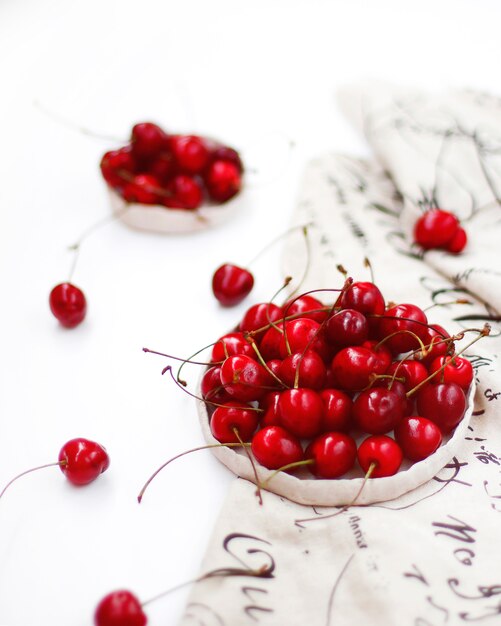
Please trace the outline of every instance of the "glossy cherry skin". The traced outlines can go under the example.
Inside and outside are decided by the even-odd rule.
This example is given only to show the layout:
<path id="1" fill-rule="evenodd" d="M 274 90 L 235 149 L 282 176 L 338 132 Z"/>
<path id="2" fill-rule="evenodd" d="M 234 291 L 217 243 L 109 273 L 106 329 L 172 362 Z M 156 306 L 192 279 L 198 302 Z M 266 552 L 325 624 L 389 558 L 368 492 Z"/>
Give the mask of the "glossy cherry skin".
<path id="1" fill-rule="evenodd" d="M 179 168 L 187 172 L 194 174 L 200 174 L 205 168 L 209 161 L 209 151 L 205 142 L 200 136 L 181 135 L 170 137 L 170 147 L 175 161 Z"/>
<path id="2" fill-rule="evenodd" d="M 351 426 L 351 417 L 353 401 L 347 394 L 342 391 L 337 389 L 328 388 L 321 391 L 320 395 L 324 404 L 324 412 L 321 427 L 322 432 L 343 431 L 348 431 Z"/>
<path id="3" fill-rule="evenodd" d="M 354 401 L 352 414 L 355 422 L 360 429 L 371 434 L 383 434 L 392 430 L 398 423 L 402 419 L 404 411 L 402 400 L 398 394 L 394 391 L 378 387 L 362 391 Z"/>
<path id="4" fill-rule="evenodd" d="M 431 364 L 431 362 L 439 356 L 447 354 L 450 349 L 453 348 L 450 341 L 445 341 L 451 336 L 442 326 L 435 324 L 428 326 L 426 335 L 422 338 L 427 352 L 423 355 L 422 352 L 417 353 L 414 358 L 417 359 L 427 367 Z"/>
<path id="5" fill-rule="evenodd" d="M 226 391 L 220 377 L 221 370 L 221 366 L 215 366 L 208 369 L 203 376 L 201 382 L 201 394 L 203 399 L 220 404 L 230 401 L 231 397 Z"/>
<path id="6" fill-rule="evenodd" d="M 81 289 L 70 283 L 60 283 L 52 289 L 49 298 L 49 304 L 52 313 L 65 328 L 73 328 L 80 324 L 84 319 L 86 314 L 87 306 L 85 297 Z"/>
<path id="7" fill-rule="evenodd" d="M 324 410 L 324 406 L 321 398 L 319 394 L 313 390 L 304 388 L 286 390 L 282 392 L 278 402 L 278 412 L 281 425 L 292 434 L 300 438 L 312 438 L 320 433 Z"/>
<path id="8" fill-rule="evenodd" d="M 391 476 L 395 474 L 399 469 L 403 459 L 403 453 L 398 443 L 390 437 L 383 435 L 369 436 L 360 445 L 357 452 L 358 461 L 363 471 L 367 473 L 371 465 L 376 464 L 371 473 L 370 478 L 377 478 Z"/>
<path id="9" fill-rule="evenodd" d="M 397 378 L 403 378 L 404 380 L 405 389 L 409 391 L 425 380 L 428 377 L 429 373 L 426 367 L 419 361 L 409 359 L 396 361 L 391 364 L 385 374 L 391 375 L 395 374 Z"/>
<path id="10" fill-rule="evenodd" d="M 215 271 L 212 281 L 212 289 L 215 297 L 223 306 L 230 307 L 238 304 L 249 294 L 253 287 L 254 283 L 254 279 L 252 274 L 248 270 L 232 264 L 224 264 Z"/>
<path id="11" fill-rule="evenodd" d="M 342 309 L 353 309 L 365 314 L 380 315 L 384 313 L 385 307 L 384 299 L 378 287 L 374 284 L 370 282 L 354 282 L 341 296 L 340 302 Z"/>
<path id="12" fill-rule="evenodd" d="M 381 366 L 381 362 L 376 355 L 371 349 L 361 346 L 345 347 L 335 355 L 332 361 L 332 373 L 336 386 L 349 391 L 358 391 L 365 388 L 369 383 L 372 374 L 383 374 L 386 370 Z"/>
<path id="13" fill-rule="evenodd" d="M 287 465 L 301 461 L 303 458 L 303 451 L 300 443 L 297 438 L 280 426 L 270 425 L 259 430 L 254 436 L 251 443 L 251 449 L 254 456 L 259 463 L 265 467 L 272 470 L 279 469 Z"/>
<path id="14" fill-rule="evenodd" d="M 253 337 L 258 341 L 263 337 L 271 322 L 274 322 L 280 319 L 283 315 L 282 308 L 272 303 L 258 303 L 249 308 L 244 315 L 240 323 L 239 327 L 242 332 L 249 332 L 253 331 Z M 264 329 L 257 333 L 255 331 L 260 329 Z"/>
<path id="15" fill-rule="evenodd" d="M 281 332 L 282 328 L 282 324 L 278 322 L 278 328 L 272 327 L 267 330 L 260 342 L 259 348 L 262 356 L 266 361 L 271 360 L 278 359 L 282 360 L 280 348 L 282 342 L 283 332 Z"/>
<path id="16" fill-rule="evenodd" d="M 136 170 L 137 165 L 136 160 L 132 152 L 132 146 L 125 146 L 123 148 L 105 153 L 102 158 L 100 163 L 100 167 L 103 177 L 110 186 L 117 189 L 122 189 L 133 176 Z"/>
<path id="17" fill-rule="evenodd" d="M 326 335 L 329 341 L 339 347 L 343 347 L 359 345 L 368 339 L 369 331 L 369 326 L 366 317 L 360 312 L 353 309 L 343 309 L 330 317 L 327 322 L 326 327 Z"/>
<path id="18" fill-rule="evenodd" d="M 98 443 L 82 438 L 75 438 L 65 443 L 60 451 L 58 459 L 60 468 L 63 473 L 70 482 L 75 485 L 86 485 L 93 481 L 102 473 L 108 469 L 109 465 L 109 458 L 105 448 Z"/>
<path id="19" fill-rule="evenodd" d="M 287 321 L 285 324 L 285 331 L 280 338 L 279 348 L 281 358 L 285 358 L 292 353 L 300 353 L 308 349 L 314 350 L 324 358 L 329 352 L 325 341 L 321 332 L 321 325 L 313 320 L 306 318 L 298 318 L 296 319 Z M 282 330 L 284 325 L 280 324 L 277 326 Z"/>
<path id="20" fill-rule="evenodd" d="M 299 316 L 313 320 L 321 324 L 328 316 L 328 311 L 322 310 L 326 308 L 324 304 L 312 296 L 305 294 L 283 305 L 284 314 L 288 317 Z"/>
<path id="21" fill-rule="evenodd" d="M 461 253 L 467 244 L 467 233 L 463 228 L 459 227 L 453 237 L 448 243 L 446 247 L 447 251 L 453 254 L 457 254 Z"/>
<path id="22" fill-rule="evenodd" d="M 127 183 L 124 187 L 122 195 L 125 200 L 131 203 L 154 204 L 159 204 L 162 199 L 162 191 L 160 181 L 154 176 L 150 174 L 138 174 L 133 177 L 132 181 Z"/>
<path id="23" fill-rule="evenodd" d="M 214 344 L 211 357 L 211 362 L 223 362 L 228 356 L 232 356 L 238 354 L 243 354 L 252 357 L 256 355 L 250 343 L 245 338 L 242 332 L 233 332 L 223 336 Z"/>
<path id="24" fill-rule="evenodd" d="M 460 386 L 454 383 L 441 383 L 437 384 L 427 384 L 417 392 L 417 407 L 419 415 L 427 417 L 437 424 L 443 433 L 451 432 L 459 423 L 462 419 L 466 409 L 466 400 L 465 395 Z"/>
<path id="25" fill-rule="evenodd" d="M 132 151 L 135 156 L 140 159 L 148 159 L 156 156 L 160 151 L 166 147 L 168 137 L 164 131 L 157 125 L 149 122 L 145 122 L 134 125 L 131 136 Z"/>
<path id="26" fill-rule="evenodd" d="M 225 387 L 227 393 L 235 399 L 246 402 L 260 399 L 269 389 L 269 373 L 256 360 L 244 355 L 235 355 L 227 358 L 223 363 L 221 367 L 221 381 Z"/>
<path id="27" fill-rule="evenodd" d="M 395 437 L 402 449 L 405 457 L 414 462 L 420 461 L 426 458 L 436 451 L 442 442 L 442 435 L 439 427 L 432 421 L 424 417 L 418 416 L 405 417 L 395 428 Z"/>
<path id="28" fill-rule="evenodd" d="M 424 312 L 420 308 L 415 305 L 406 303 L 393 306 L 387 310 L 379 321 L 379 331 L 381 339 L 389 337 L 384 344 L 390 349 L 393 354 L 398 354 L 418 349 L 420 345 L 418 341 L 411 333 L 423 340 L 427 337 L 427 318 Z"/>
<path id="29" fill-rule="evenodd" d="M 224 160 L 216 160 L 210 165 L 204 178 L 208 193 L 210 198 L 216 202 L 221 203 L 226 202 L 238 194 L 242 186 L 242 180 L 241 173 L 237 165 L 230 161 Z"/>
<path id="30" fill-rule="evenodd" d="M 353 467 L 356 459 L 357 451 L 355 442 L 350 436 L 344 433 L 330 432 L 320 436 L 310 443 L 305 452 L 305 459 L 311 459 L 315 462 L 307 467 L 318 478 L 332 479 L 343 475 Z"/>
<path id="31" fill-rule="evenodd" d="M 473 381 L 473 368 L 469 360 L 462 357 L 440 356 L 433 361 L 430 366 L 430 374 L 436 372 L 440 372 L 441 368 L 445 365 L 441 373 L 437 373 L 436 377 L 430 381 L 433 383 L 435 382 L 456 383 L 466 392 Z"/>
<path id="32" fill-rule="evenodd" d="M 414 229 L 414 237 L 416 242 L 424 249 L 442 248 L 447 246 L 454 236 L 458 228 L 458 220 L 452 213 L 438 209 L 432 209 L 423 214 L 416 223 Z"/>
<path id="33" fill-rule="evenodd" d="M 322 359 L 317 353 L 311 350 L 305 352 L 297 353 L 290 355 L 283 359 L 278 370 L 278 376 L 283 383 L 290 387 L 294 387 L 296 383 L 296 373 L 299 368 L 299 374 L 297 380 L 297 386 L 318 390 L 322 389 L 324 385 L 326 376 L 326 368 Z"/>
<path id="34" fill-rule="evenodd" d="M 104 597 L 99 604 L 95 612 L 94 621 L 95 626 L 146 626 L 148 620 L 137 597 L 127 590 L 117 590 Z"/>
<path id="35" fill-rule="evenodd" d="M 217 146 L 211 153 L 211 159 L 214 161 L 220 160 L 224 161 L 228 161 L 234 164 L 237 168 L 240 173 L 243 173 L 244 167 L 242 161 L 239 154 L 235 149 L 225 146 Z"/>
<path id="36" fill-rule="evenodd" d="M 260 423 L 262 427 L 276 425 L 280 425 L 280 420 L 279 416 L 278 403 L 281 393 L 280 391 L 268 392 L 259 402 L 259 407 L 265 412 L 261 414 Z"/>
<path id="37" fill-rule="evenodd" d="M 168 183 L 166 189 L 166 194 L 161 197 L 162 203 L 169 208 L 176 208 L 184 210 L 195 210 L 202 204 L 203 198 L 202 188 L 194 177 L 182 174 L 173 177 Z"/>
<path id="38" fill-rule="evenodd" d="M 235 401 L 230 401 L 221 406 L 216 407 L 211 417 L 210 426 L 213 435 L 220 443 L 238 443 L 239 439 L 234 431 L 236 429 L 241 440 L 248 443 L 256 429 L 258 424 L 258 413 L 248 404 Z"/>

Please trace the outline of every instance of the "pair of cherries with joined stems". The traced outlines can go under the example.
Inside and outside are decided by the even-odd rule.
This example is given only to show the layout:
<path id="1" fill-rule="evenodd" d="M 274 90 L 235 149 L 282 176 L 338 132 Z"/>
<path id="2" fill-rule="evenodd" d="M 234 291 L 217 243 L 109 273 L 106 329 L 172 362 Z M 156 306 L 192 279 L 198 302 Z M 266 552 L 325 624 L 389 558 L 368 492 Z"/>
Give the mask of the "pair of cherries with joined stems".
<path id="1" fill-rule="evenodd" d="M 468 330 L 452 337 L 443 327 L 429 323 L 425 312 L 416 305 L 408 303 L 386 305 L 384 297 L 374 282 L 355 282 L 347 278 L 342 289 L 310 292 L 289 300 L 282 306 L 270 302 L 253 305 L 245 313 L 237 329 L 221 337 L 213 346 L 211 358 L 201 382 L 201 395 L 208 408 L 211 432 L 221 445 L 240 446 L 266 469 L 291 471 L 305 465 L 316 478 L 337 478 L 352 469 L 357 459 L 363 471 L 375 478 L 392 475 L 398 471 L 403 458 L 418 462 L 433 454 L 441 443 L 443 435 L 451 433 L 463 417 L 466 407 L 466 393 L 473 379 L 473 370 L 468 360 L 455 351 L 455 344 Z M 326 305 L 317 297 L 326 292 L 336 293 L 335 301 Z M 469 345 L 490 332 L 487 326 L 482 329 L 472 329 L 479 334 Z M 358 447 L 354 439 L 369 435 Z"/>

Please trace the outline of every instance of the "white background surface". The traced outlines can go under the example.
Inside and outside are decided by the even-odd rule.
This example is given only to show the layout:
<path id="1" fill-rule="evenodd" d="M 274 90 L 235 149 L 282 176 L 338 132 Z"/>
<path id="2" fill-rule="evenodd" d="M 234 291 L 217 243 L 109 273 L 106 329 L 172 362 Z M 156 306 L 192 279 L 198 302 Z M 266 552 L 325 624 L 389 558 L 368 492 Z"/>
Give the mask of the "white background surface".
<path id="1" fill-rule="evenodd" d="M 231 477 L 209 453 L 200 452 L 173 465 L 157 478 L 140 507 L 134 498 L 151 471 L 170 456 L 201 443 L 194 403 L 160 375 L 165 360 L 140 352 L 143 345 L 186 356 L 230 329 L 250 303 L 268 298 L 281 283 L 278 248 L 255 266 L 256 288 L 251 299 L 234 310 L 221 310 L 210 293 L 211 272 L 224 261 L 245 264 L 264 244 L 286 228 L 305 159 L 328 150 L 366 153 L 365 145 L 336 110 L 334 90 L 346 82 L 375 77 L 428 88 L 467 86 L 499 92 L 499 2 L 451 0 L 442 2 L 273 0 L 248 2 L 224 0 L 200 1 L 0 0 L 0 266 L 2 286 L 0 384 L 0 484 L 26 468 L 55 460 L 64 441 L 79 435 L 102 442 L 111 454 L 111 469 L 88 488 L 72 489 L 56 467 L 22 479 L 0 500 L 0 626 L 90 626 L 96 601 L 114 588 L 130 588 L 143 600 L 199 574 L 199 565 Z M 152 119 L 172 131 L 206 133 L 240 148 L 260 173 L 252 177 L 244 208 L 227 225 L 200 234 L 173 237 L 142 234 L 111 222 L 84 243 L 74 279 L 88 297 L 89 316 L 79 328 L 65 332 L 51 316 L 46 302 L 51 287 L 66 279 L 72 259 L 66 248 L 89 226 L 109 213 L 107 199 L 97 166 L 102 153 L 117 143 L 91 139 L 47 116 L 33 105 L 36 100 L 55 113 L 96 131 L 126 139 L 133 123 Z M 151 624 L 176 624 L 184 607 L 187 589 L 147 607 Z M 280 134 L 295 140 L 296 148 L 287 166 Z"/>

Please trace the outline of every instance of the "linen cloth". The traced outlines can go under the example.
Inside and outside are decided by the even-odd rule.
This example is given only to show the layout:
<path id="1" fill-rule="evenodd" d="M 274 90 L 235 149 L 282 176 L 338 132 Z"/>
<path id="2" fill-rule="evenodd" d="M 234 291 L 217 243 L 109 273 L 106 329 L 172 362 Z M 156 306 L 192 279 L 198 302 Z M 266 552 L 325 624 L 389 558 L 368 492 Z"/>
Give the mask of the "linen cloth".
<path id="1" fill-rule="evenodd" d="M 501 347 L 498 319 L 501 310 L 499 238 L 501 210 L 496 194 L 498 155 L 495 151 L 501 111 L 498 99 L 468 92 L 438 98 L 398 92 L 398 106 L 391 91 L 378 88 L 374 91 L 351 90 L 343 95 L 344 106 L 361 129 L 365 129 L 378 160 L 368 161 L 332 154 L 308 164 L 294 216 L 294 223 L 311 222 L 312 258 L 304 289 L 340 288 L 345 280 L 335 267 L 341 263 L 355 280 L 371 280 L 363 258 L 370 258 L 376 281 L 387 301 L 415 303 L 423 308 L 439 303 L 446 303 L 427 312 L 429 320 L 455 332 L 491 321 L 492 333 L 469 350 L 477 382 L 475 410 L 467 432 L 449 463 L 430 481 L 401 497 L 372 505 L 343 508 L 302 507 L 265 491 L 261 507 L 256 500 L 254 485 L 239 478 L 233 483 L 201 567 L 202 573 L 219 568 L 263 568 L 260 576 L 212 577 L 194 585 L 181 626 L 235 626 L 257 624 L 280 626 L 355 626 L 364 623 L 376 626 L 429 626 L 501 622 L 501 540 L 501 467 L 499 351 Z M 421 211 L 439 199 L 441 208 L 456 212 L 470 235 L 467 250 L 457 258 L 435 250 L 423 254 L 412 244 L 411 225 Z M 284 255 L 284 274 L 301 275 L 305 265 L 304 241 L 290 240 Z M 455 118 L 470 136 L 440 137 L 421 128 L 442 129 Z M 402 139 L 401 104 L 403 98 L 413 121 Z M 488 178 L 478 157 L 488 147 Z M 459 298 L 467 298 L 472 304 L 446 304 Z M 448 163 L 437 176 L 437 158 Z M 472 136 L 482 141 L 480 154 L 478 149 Z"/>

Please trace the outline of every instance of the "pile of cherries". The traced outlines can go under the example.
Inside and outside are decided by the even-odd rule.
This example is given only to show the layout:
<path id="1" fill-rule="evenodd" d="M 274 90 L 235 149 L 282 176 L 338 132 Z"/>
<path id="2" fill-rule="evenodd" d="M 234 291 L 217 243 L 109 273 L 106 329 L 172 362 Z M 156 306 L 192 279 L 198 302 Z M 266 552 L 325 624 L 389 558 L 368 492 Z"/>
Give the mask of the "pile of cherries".
<path id="1" fill-rule="evenodd" d="M 102 157 L 100 168 L 105 181 L 128 202 L 152 205 L 162 205 L 166 207 L 187 210 L 198 209 L 206 199 L 218 204 L 228 201 L 240 191 L 242 183 L 243 164 L 237 151 L 207 138 L 194 135 L 170 135 L 157 125 L 150 122 L 143 122 L 135 125 L 132 129 L 130 143 L 122 148 L 108 152 Z"/>
<path id="2" fill-rule="evenodd" d="M 465 230 L 461 226 L 456 216 L 449 212 L 438 208 L 434 208 L 427 211 L 419 218 L 414 227 L 414 239 L 424 250 L 435 249 L 442 249 L 453 254 L 458 254 L 462 252 L 467 243 L 467 235 Z"/>
<path id="3" fill-rule="evenodd" d="M 363 471 L 374 477 L 390 476 L 397 472 L 404 457 L 413 462 L 425 459 L 440 446 L 443 436 L 452 432 L 463 418 L 467 405 L 466 394 L 474 376 L 469 360 L 455 354 L 454 338 L 439 325 L 429 324 L 425 312 L 414 304 L 386 304 L 380 289 L 373 282 L 354 282 L 348 278 L 343 289 L 337 291 L 335 304 L 326 306 L 310 292 L 279 306 L 270 302 L 253 305 L 245 313 L 237 329 L 221 337 L 213 346 L 210 366 L 202 377 L 201 394 L 209 410 L 211 434 L 222 444 L 249 443 L 255 460 L 268 469 L 293 471 L 304 465 L 317 478 L 337 478 L 350 471 L 358 462 Z"/>

